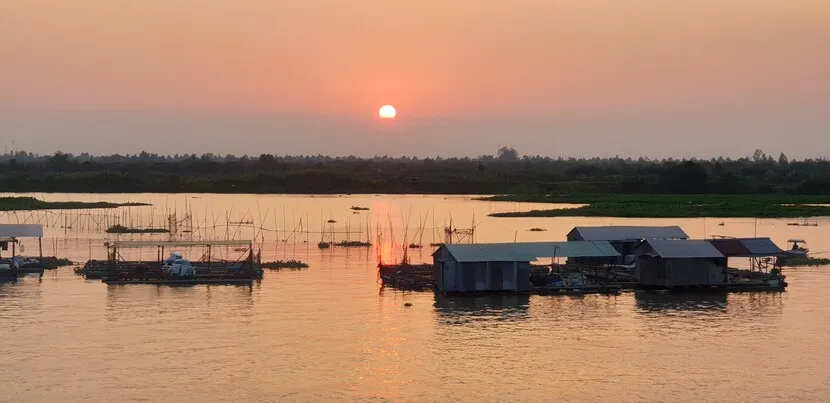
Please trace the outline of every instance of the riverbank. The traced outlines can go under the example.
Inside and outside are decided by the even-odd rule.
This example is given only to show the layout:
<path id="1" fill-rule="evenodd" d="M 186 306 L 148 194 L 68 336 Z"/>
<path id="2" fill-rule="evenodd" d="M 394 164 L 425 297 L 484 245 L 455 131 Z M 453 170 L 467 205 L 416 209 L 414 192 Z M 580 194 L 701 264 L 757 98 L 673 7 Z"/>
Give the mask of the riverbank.
<path id="1" fill-rule="evenodd" d="M 113 208 L 129 206 L 147 206 L 150 204 L 142 203 L 133 203 L 89 202 L 64 201 L 58 202 L 50 202 L 44 201 L 31 197 L 0 197 L 0 211 L 16 211 L 39 210 L 55 210 L 78 209 L 92 209 Z"/>
<path id="2" fill-rule="evenodd" d="M 824 196 L 737 195 L 503 195 L 478 199 L 489 201 L 573 204 L 574 208 L 563 208 L 501 213 L 492 213 L 492 217 L 611 217 L 634 218 L 690 218 L 703 217 L 776 218 L 789 218 L 830 216 L 830 197 Z"/>

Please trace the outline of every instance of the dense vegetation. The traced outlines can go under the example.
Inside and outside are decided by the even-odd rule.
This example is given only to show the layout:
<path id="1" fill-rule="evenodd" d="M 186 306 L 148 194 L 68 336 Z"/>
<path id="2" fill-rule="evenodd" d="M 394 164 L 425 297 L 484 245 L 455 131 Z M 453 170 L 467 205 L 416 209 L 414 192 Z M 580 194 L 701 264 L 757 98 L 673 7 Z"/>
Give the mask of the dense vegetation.
<path id="1" fill-rule="evenodd" d="M 574 217 L 572 216 L 673 218 L 680 217 L 747 217 L 772 218 L 830 216 L 830 201 L 830 197 L 818 196 L 755 195 L 751 197 L 735 195 L 552 195 L 532 196 L 511 195 L 485 198 L 485 200 L 502 201 L 522 201 L 556 203 L 587 204 L 579 207 L 490 214 L 497 217 Z"/>
<path id="2" fill-rule="evenodd" d="M 826 266 L 830 265 L 830 258 L 803 257 L 787 257 L 783 258 L 779 258 L 779 263 L 783 266 L 791 267 L 810 266 Z"/>
<path id="3" fill-rule="evenodd" d="M 830 194 L 830 162 L 823 159 L 792 161 L 782 154 L 776 160 L 759 150 L 750 158 L 700 160 L 598 159 L 571 159 L 519 156 L 515 150 L 503 147 L 497 155 L 474 158 L 372 158 L 308 156 L 275 156 L 267 153 L 256 157 L 215 156 L 211 154 L 162 156 L 153 154 L 98 156 L 59 153 L 49 156 L 39 156 L 22 152 L 0 156 L 0 192 L 189 192 L 240 193 L 437 193 L 460 194 L 796 194 L 808 195 Z"/>
<path id="4" fill-rule="evenodd" d="M 161 228 L 134 228 L 126 227 L 120 224 L 116 224 L 106 229 L 105 232 L 109 233 L 124 234 L 144 234 L 167 233 L 171 232 L 167 229 Z"/>
<path id="5" fill-rule="evenodd" d="M 114 208 L 124 206 L 144 206 L 144 203 L 121 203 L 99 202 L 77 202 L 73 201 L 61 202 L 50 202 L 44 201 L 31 197 L 0 197 L 0 211 L 23 210 L 67 209 L 82 209 L 105 208 Z"/>

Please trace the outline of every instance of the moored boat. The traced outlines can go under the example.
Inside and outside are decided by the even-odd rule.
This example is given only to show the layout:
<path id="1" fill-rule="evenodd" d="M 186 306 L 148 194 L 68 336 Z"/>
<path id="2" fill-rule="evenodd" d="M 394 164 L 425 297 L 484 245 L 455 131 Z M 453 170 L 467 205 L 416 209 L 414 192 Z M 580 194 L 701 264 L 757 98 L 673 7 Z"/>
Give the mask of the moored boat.
<path id="1" fill-rule="evenodd" d="M 808 257 L 809 250 L 806 246 L 806 241 L 802 239 L 791 239 L 787 241 L 788 243 L 788 248 L 784 252 L 787 257 L 806 258 Z"/>

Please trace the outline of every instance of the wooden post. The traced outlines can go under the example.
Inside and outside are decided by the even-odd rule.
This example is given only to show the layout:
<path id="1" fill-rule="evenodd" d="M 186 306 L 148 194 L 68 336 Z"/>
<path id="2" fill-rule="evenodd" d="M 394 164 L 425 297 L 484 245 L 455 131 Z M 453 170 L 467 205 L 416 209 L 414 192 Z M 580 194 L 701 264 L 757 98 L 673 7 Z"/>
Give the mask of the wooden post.
<path id="1" fill-rule="evenodd" d="M 42 237 L 38 237 L 39 249 L 39 255 L 41 262 L 43 257 L 42 241 Z"/>
<path id="2" fill-rule="evenodd" d="M 117 280 L 116 261 L 117 248 L 114 244 L 110 246 L 107 246 L 108 254 L 108 272 L 107 276 L 110 281 Z"/>

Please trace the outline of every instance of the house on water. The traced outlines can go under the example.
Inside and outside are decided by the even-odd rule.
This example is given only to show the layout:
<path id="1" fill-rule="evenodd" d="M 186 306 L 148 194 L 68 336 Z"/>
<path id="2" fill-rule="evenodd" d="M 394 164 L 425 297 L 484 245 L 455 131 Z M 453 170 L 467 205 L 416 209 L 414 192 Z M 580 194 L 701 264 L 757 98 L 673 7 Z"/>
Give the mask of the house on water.
<path id="1" fill-rule="evenodd" d="M 608 241 L 622 256 L 611 262 L 593 262 L 597 263 L 609 263 L 629 265 L 634 264 L 634 249 L 643 241 L 649 239 L 667 239 L 684 240 L 690 237 L 678 226 L 653 227 L 645 226 L 597 226 L 595 227 L 574 227 L 567 235 L 567 241 Z M 574 263 L 591 263 L 581 259 L 574 259 Z"/>
<path id="2" fill-rule="evenodd" d="M 581 241 L 577 242 L 542 242 L 475 244 L 445 244 L 433 253 L 435 286 L 436 291 L 442 293 L 500 292 L 522 292 L 531 290 L 530 276 L 531 262 L 545 258 L 555 259 L 559 257 L 568 258 L 616 258 L 620 255 L 607 241 Z"/>
<path id="3" fill-rule="evenodd" d="M 724 285 L 728 282 L 727 259 L 722 253 L 709 242 L 704 240 L 647 239 L 635 248 L 635 274 L 641 287 L 653 288 L 691 287 Z"/>

